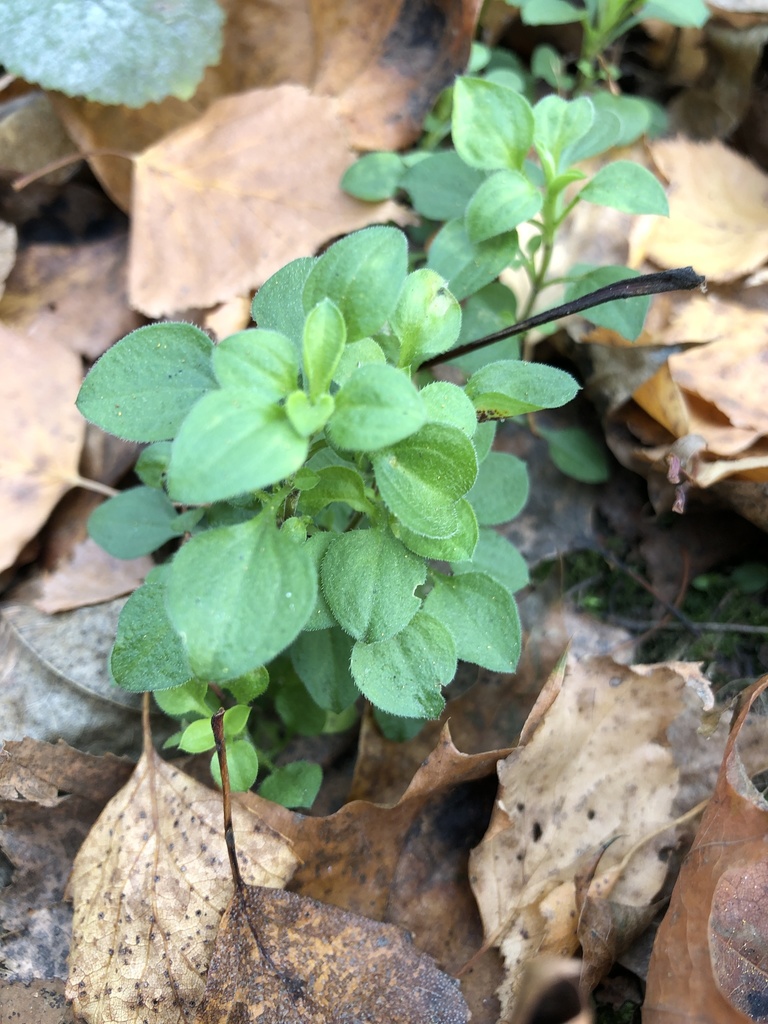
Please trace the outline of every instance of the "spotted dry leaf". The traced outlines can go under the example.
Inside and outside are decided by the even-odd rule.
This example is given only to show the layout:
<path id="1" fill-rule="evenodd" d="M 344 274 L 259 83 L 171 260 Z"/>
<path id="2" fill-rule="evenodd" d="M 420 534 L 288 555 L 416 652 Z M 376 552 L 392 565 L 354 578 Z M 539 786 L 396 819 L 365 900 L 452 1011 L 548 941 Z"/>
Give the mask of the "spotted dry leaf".
<path id="1" fill-rule="evenodd" d="M 439 969 L 432 959 L 416 950 L 405 931 L 389 924 L 383 924 L 297 894 L 260 887 L 238 886 L 224 917 L 209 972 L 205 996 L 195 1024 L 337 1024 L 341 1022 L 373 1022 L 385 1024 L 466 1024 L 470 1016 L 457 982 Z"/>
<path id="2" fill-rule="evenodd" d="M 205 976 L 222 914 L 231 896 L 231 874 L 224 840 L 220 795 L 162 761 L 148 743 L 129 783 L 109 802 L 77 856 L 68 890 L 74 902 L 73 935 L 67 996 L 74 1001 L 75 1011 L 88 1022 L 175 1024 L 190 1021 L 205 989 Z M 241 846 L 243 872 L 250 882 L 268 886 L 284 886 L 297 862 L 286 840 L 249 811 L 237 807 L 235 819 Z"/>

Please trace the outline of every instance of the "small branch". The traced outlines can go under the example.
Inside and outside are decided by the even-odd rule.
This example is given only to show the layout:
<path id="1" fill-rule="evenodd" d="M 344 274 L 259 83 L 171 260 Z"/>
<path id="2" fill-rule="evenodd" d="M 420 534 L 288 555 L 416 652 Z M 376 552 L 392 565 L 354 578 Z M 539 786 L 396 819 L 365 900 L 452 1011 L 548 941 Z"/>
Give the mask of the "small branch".
<path id="1" fill-rule="evenodd" d="M 705 278 L 695 273 L 691 266 L 628 278 L 600 288 L 581 297 L 533 316 L 511 326 L 443 353 L 422 363 L 420 368 L 425 368 L 454 359 L 501 340 L 512 337 L 556 320 L 614 300 L 632 298 L 680 290 L 705 289 Z"/>

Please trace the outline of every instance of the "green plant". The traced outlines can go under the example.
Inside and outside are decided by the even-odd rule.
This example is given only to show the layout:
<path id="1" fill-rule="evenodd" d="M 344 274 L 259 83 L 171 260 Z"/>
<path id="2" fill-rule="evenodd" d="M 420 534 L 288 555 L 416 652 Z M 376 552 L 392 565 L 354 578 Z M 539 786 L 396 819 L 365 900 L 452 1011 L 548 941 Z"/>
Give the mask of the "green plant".
<path id="1" fill-rule="evenodd" d="M 601 79 L 614 80 L 619 76 L 619 69 L 607 59 L 606 54 L 616 42 L 644 19 L 656 18 L 677 27 L 701 27 L 710 16 L 704 0 L 585 0 L 579 4 L 566 0 L 505 0 L 509 5 L 521 8 L 521 21 L 531 26 L 579 23 L 582 30 L 581 52 L 576 64 L 582 82 L 589 85 Z M 554 85 L 569 89 L 576 83 L 568 74 L 556 52 L 550 47 L 541 47 L 538 61 L 542 77 Z"/>
<path id="2" fill-rule="evenodd" d="M 186 751 L 212 750 L 210 712 L 229 702 L 224 724 L 236 786 L 250 787 L 259 768 L 259 721 L 249 729 L 250 703 L 269 701 L 287 727 L 311 732 L 345 725 L 360 693 L 379 709 L 385 729 L 393 715 L 417 720 L 439 715 L 444 703 L 441 688 L 452 681 L 458 658 L 501 672 L 515 669 L 521 637 L 513 594 L 528 579 L 518 553 L 492 527 L 513 517 L 526 501 L 527 479 L 525 465 L 510 454 L 490 451 L 496 419 L 563 405 L 578 391 L 573 378 L 558 369 L 514 360 L 495 360 L 470 376 L 465 386 L 423 379 L 418 367 L 450 350 L 461 336 L 461 308 L 442 277 L 430 267 L 408 273 L 406 237 L 394 227 L 373 227 L 345 237 L 317 259 L 294 260 L 265 283 L 252 304 L 257 328 L 236 333 L 214 346 L 206 334 L 188 323 L 161 323 L 137 329 L 112 347 L 94 366 L 82 386 L 77 405 L 88 419 L 117 436 L 147 443 L 135 470 L 143 483 L 105 502 L 91 517 L 90 532 L 111 554 L 131 558 L 183 540 L 169 561 L 157 566 L 124 606 L 110 663 L 115 682 L 129 690 L 154 692 L 162 708 L 183 720 L 176 742 Z M 300 788 L 305 803 L 314 795 L 296 767 L 286 785 Z M 268 791 L 280 795 L 280 776 L 271 776 Z"/>

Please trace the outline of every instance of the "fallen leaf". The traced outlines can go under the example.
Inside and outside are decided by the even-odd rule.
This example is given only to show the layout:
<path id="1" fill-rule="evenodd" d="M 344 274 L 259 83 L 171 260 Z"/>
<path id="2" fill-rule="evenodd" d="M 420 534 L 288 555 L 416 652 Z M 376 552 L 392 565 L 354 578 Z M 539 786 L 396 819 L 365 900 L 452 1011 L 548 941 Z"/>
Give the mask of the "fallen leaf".
<path id="1" fill-rule="evenodd" d="M 520 984 L 520 996 L 508 1024 L 590 1024 L 595 1019 L 592 1010 L 580 987 L 580 965 L 578 960 L 542 955 L 533 959 L 526 964 Z"/>
<path id="2" fill-rule="evenodd" d="M 739 738 L 749 712 L 768 685 L 765 675 L 744 696 L 742 706 L 732 725 L 715 791 L 705 812 L 693 846 L 681 870 L 669 907 L 657 934 L 650 963 L 643 1019 L 649 1024 L 672 1024 L 676 1021 L 699 1024 L 731 1024 L 768 1020 L 768 985 L 765 978 L 768 959 L 766 842 L 768 838 L 768 804 L 752 783 L 739 753 Z"/>
<path id="3" fill-rule="evenodd" d="M 0 546 L 0 570 L 12 565 L 22 548 L 39 530 L 55 505 L 77 477 L 78 464 L 86 424 L 73 404 L 82 380 L 82 368 L 78 357 L 47 337 L 28 339 L 0 324 L 0 434 L 3 438 L 0 453 L 0 506 L 3 512 L 3 528 Z"/>
<path id="4" fill-rule="evenodd" d="M 673 820 L 672 807 L 678 788 L 678 772 L 665 734 L 689 703 L 700 704 L 688 671 L 677 671 L 675 666 L 627 667 L 603 657 L 569 662 L 566 674 L 554 673 L 544 688 L 521 735 L 520 744 L 499 767 L 500 790 L 497 806 L 486 836 L 470 858 L 471 880 L 483 919 L 487 943 L 500 946 L 507 972 L 500 994 L 503 1015 L 508 1016 L 516 1000 L 522 966 L 540 952 L 569 956 L 578 949 L 576 879 L 604 848 L 599 872 L 609 880 L 614 901 L 636 907 L 646 907 L 656 897 L 668 870 L 661 852 L 672 837 L 656 833 Z M 626 866 L 621 860 L 643 837 L 654 837 L 638 848 Z M 694 672 L 699 688 L 707 684 Z"/>
<path id="5" fill-rule="evenodd" d="M 73 934 L 67 995 L 74 1003 L 75 1012 L 93 1024 L 115 1021 L 130 1024 L 151 1020 L 163 1024 L 190 1021 L 204 990 L 205 977 L 219 921 L 231 893 L 231 879 L 222 825 L 220 796 L 162 760 L 155 752 L 145 725 L 145 750 L 130 781 L 107 805 L 77 855 L 68 891 L 74 903 Z M 297 861 L 285 839 L 248 810 L 238 806 L 235 819 L 243 851 L 243 870 L 255 884 L 284 886 Z"/>
<path id="6" fill-rule="evenodd" d="M 296 1021 L 329 1024 L 341 1021 L 366 1021 L 397 1024 L 460 1024 L 470 1019 L 457 982 L 439 970 L 431 959 L 414 948 L 405 932 L 392 925 L 379 923 L 299 895 L 261 887 L 238 886 L 222 921 L 208 975 L 205 994 L 195 1024 L 251 1024 L 291 1024 Z"/>
<path id="7" fill-rule="evenodd" d="M 156 316 L 192 306 L 209 306 L 256 287 L 291 259 L 310 254 L 328 239 L 378 221 L 402 221 L 403 209 L 393 202 L 370 204 L 348 197 L 339 188 L 340 177 L 354 159 L 332 99 L 312 95 L 303 86 L 285 85 L 266 90 L 255 90 L 215 101 L 198 120 L 163 139 L 136 159 L 129 279 L 130 302 L 148 315 Z"/>
<path id="8" fill-rule="evenodd" d="M 768 216 L 764 199 L 768 183 L 768 175 L 719 141 L 695 142 L 683 138 L 655 140 L 649 144 L 651 155 L 659 171 L 669 183 L 670 218 L 654 218 L 651 228 L 641 217 L 630 239 L 630 260 L 633 267 L 645 258 L 665 268 L 687 265 L 695 252 L 696 271 L 712 282 L 724 283 L 734 281 L 751 273 L 764 264 L 768 258 Z"/>
<path id="9" fill-rule="evenodd" d="M 8 279 L 5 293 L 0 304 L 0 321 L 29 338 L 55 337 L 74 352 L 93 361 L 121 336 L 140 326 L 143 321 L 128 305 L 126 281 L 127 235 L 121 234 L 100 241 L 79 245 L 45 244 L 29 245 L 22 250 Z"/>
<path id="10" fill-rule="evenodd" d="M 25 801 L 51 808 L 62 804 L 62 793 L 86 797 L 100 808 L 127 779 L 134 767 L 132 762 L 109 753 L 97 756 L 78 751 L 60 740 L 56 745 L 24 737 L 21 741 L 5 741 L 0 759 L 0 801 Z"/>
<path id="11" fill-rule="evenodd" d="M 139 586 L 155 564 L 149 556 L 128 560 L 113 558 L 92 539 L 88 538 L 75 547 L 68 561 L 51 573 L 46 573 L 40 578 L 38 594 L 33 601 L 34 607 L 47 615 L 108 601 L 129 594 Z"/>
<path id="12" fill-rule="evenodd" d="M 38 171 L 49 165 L 76 155 L 77 151 L 56 114 L 48 97 L 41 90 L 34 90 L 24 95 L 8 101 L 0 106 L 0 166 L 4 171 L 20 175 Z M 73 177 L 81 163 L 74 158 L 69 164 L 47 173 L 37 180 L 52 185 L 60 185 Z"/>

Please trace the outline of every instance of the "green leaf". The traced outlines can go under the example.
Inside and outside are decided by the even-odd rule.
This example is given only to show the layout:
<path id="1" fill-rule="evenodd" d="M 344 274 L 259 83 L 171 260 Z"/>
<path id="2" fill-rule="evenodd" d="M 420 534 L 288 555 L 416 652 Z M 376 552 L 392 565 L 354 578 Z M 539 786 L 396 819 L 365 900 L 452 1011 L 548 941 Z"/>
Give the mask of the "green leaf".
<path id="1" fill-rule="evenodd" d="M 288 396 L 285 405 L 285 410 L 288 420 L 295 431 L 303 437 L 309 438 L 325 426 L 334 410 L 335 404 L 333 397 L 328 392 L 318 395 L 316 402 L 312 402 L 305 392 L 298 390 Z"/>
<path id="2" fill-rule="evenodd" d="M 614 95 L 605 90 L 591 96 L 597 115 L 593 130 L 587 138 L 577 145 L 576 150 L 571 156 L 571 161 L 582 160 L 598 152 L 603 152 L 610 147 L 606 146 L 596 151 L 589 143 L 594 133 L 605 133 L 606 129 L 601 127 L 601 118 L 607 114 L 618 120 L 619 128 L 609 145 L 619 147 L 628 145 L 650 131 L 651 125 L 651 114 L 649 105 L 638 97 L 623 95 Z"/>
<path id="3" fill-rule="evenodd" d="M 340 359 L 334 375 L 334 382 L 342 386 L 359 367 L 372 363 L 381 364 L 386 363 L 387 359 L 380 345 L 373 338 L 364 338 L 346 345 Z"/>
<path id="4" fill-rule="evenodd" d="M 374 226 L 351 234 L 332 245 L 318 260 L 307 278 L 303 292 L 304 309 L 307 313 L 324 298 L 330 298 L 340 310 L 346 324 L 348 341 L 355 341 L 374 333 L 382 327 L 392 312 L 407 272 L 407 242 L 404 234 L 398 229 L 386 226 Z"/>
<path id="5" fill-rule="evenodd" d="M 340 449 L 355 451 L 372 451 L 392 444 L 414 433 L 426 421 L 426 413 L 420 397 L 408 375 L 389 365 L 367 364 L 355 371 L 335 395 L 336 408 L 327 425 L 326 432 L 331 442 Z"/>
<path id="6" fill-rule="evenodd" d="M 396 306 L 390 318 L 390 327 L 400 342 L 399 367 L 417 366 L 422 362 L 451 348 L 459 336 L 461 325 L 461 309 L 458 302 L 447 288 L 444 279 L 432 270 L 423 268 L 408 275 L 405 281 Z"/>
<path id="7" fill-rule="evenodd" d="M 227 388 L 212 392 L 199 401 L 182 425 L 174 444 L 168 474 L 168 489 L 174 500 L 190 504 L 209 503 L 273 485 L 298 470 L 306 458 L 309 443 L 291 425 L 283 408 L 266 401 L 246 388 Z"/>
<path id="8" fill-rule="evenodd" d="M 425 612 L 438 620 L 449 629 L 455 640 L 457 658 L 496 672 L 514 672 L 520 655 L 521 633 L 519 618 L 515 602 L 507 588 L 490 576 L 482 572 L 473 572 L 451 577 L 435 574 L 432 589 L 425 602 Z"/>
<path id="9" fill-rule="evenodd" d="M 533 140 L 534 121 L 532 108 L 523 96 L 509 88 L 483 79 L 468 77 L 458 77 L 454 86 L 452 133 L 455 147 L 460 157 L 470 166 L 484 170 L 511 169 L 521 170 Z"/>
<path id="10" fill-rule="evenodd" d="M 169 620 L 164 604 L 165 584 L 159 581 L 147 581 L 129 597 L 121 612 L 115 641 L 110 657 L 110 671 L 117 684 L 127 691 L 138 692 L 170 689 L 186 684 L 193 675 L 183 643 Z"/>
<path id="11" fill-rule="evenodd" d="M 514 518 L 522 509 L 527 501 L 529 484 L 526 465 L 523 461 L 508 453 L 492 451 L 480 466 L 477 481 L 467 496 L 475 511 L 480 526 L 489 526 L 505 523 Z"/>
<path id="12" fill-rule="evenodd" d="M 609 463 L 605 444 L 590 432 L 578 427 L 564 428 L 555 430 L 539 427 L 538 432 L 548 443 L 550 457 L 555 465 L 566 475 L 582 482 L 596 484 L 605 482 L 609 477 Z"/>
<path id="13" fill-rule="evenodd" d="M 258 754 L 250 740 L 244 738 L 227 742 L 226 747 L 230 787 L 233 792 L 244 792 L 249 790 L 256 780 L 259 769 L 259 763 Z M 217 753 L 211 759 L 210 771 L 215 783 L 221 788 L 221 776 Z"/>
<path id="14" fill-rule="evenodd" d="M 382 201 L 393 197 L 397 191 L 406 168 L 405 161 L 396 153 L 385 151 L 365 154 L 347 169 L 341 180 L 341 188 L 349 194 L 361 200 L 372 202 Z"/>
<path id="15" fill-rule="evenodd" d="M 259 667 L 236 678 L 222 683 L 223 688 L 233 695 L 238 704 L 245 705 L 258 698 L 267 690 L 269 683 L 269 672 L 263 665 Z"/>
<path id="16" fill-rule="evenodd" d="M 561 153 L 561 166 L 564 168 L 599 154 L 606 152 L 615 146 L 622 144 L 624 127 L 618 114 L 598 101 L 605 93 L 596 97 L 592 102 L 594 113 L 594 121 L 587 134 L 566 146 Z"/>
<path id="17" fill-rule="evenodd" d="M 392 530 L 395 536 L 404 543 L 408 549 L 425 558 L 447 561 L 472 558 L 478 540 L 479 530 L 476 516 L 472 507 L 466 499 L 460 499 L 454 506 L 458 527 L 455 533 L 447 538 L 430 538 L 419 535 L 408 529 L 397 520 L 392 522 Z"/>
<path id="18" fill-rule="evenodd" d="M 578 198 L 596 204 L 611 207 L 626 213 L 669 215 L 668 201 L 661 183 L 648 169 L 630 160 L 616 160 L 602 166 L 578 194 Z"/>
<path id="19" fill-rule="evenodd" d="M 373 642 L 387 639 L 404 628 L 419 610 L 422 601 L 413 592 L 426 580 L 426 568 L 423 561 L 404 547 L 389 531 L 379 528 L 358 530 L 338 536 L 329 547 L 321 564 L 320 579 L 324 596 L 335 618 L 345 631 L 358 640 Z"/>
<path id="20" fill-rule="evenodd" d="M 318 735 L 323 732 L 329 715 L 316 704 L 288 660 L 281 657 L 273 675 L 279 683 L 275 697 L 275 709 L 290 734 L 297 733 L 306 736 Z"/>
<path id="21" fill-rule="evenodd" d="M 179 749 L 189 753 L 201 753 L 213 748 L 215 744 L 210 718 L 202 718 L 193 722 L 184 730 L 178 743 Z"/>
<path id="22" fill-rule="evenodd" d="M 477 244 L 511 231 L 520 224 L 533 218 L 543 206 L 543 196 L 521 172 L 501 170 L 495 173 L 480 186 L 468 204 L 465 218 L 467 234 L 472 243 Z"/>
<path id="23" fill-rule="evenodd" d="M 420 394 L 425 406 L 429 422 L 448 424 L 459 428 L 470 438 L 475 435 L 478 424 L 474 406 L 461 387 L 446 381 L 436 381 L 421 389 Z"/>
<path id="24" fill-rule="evenodd" d="M 77 400 L 77 406 L 85 418 L 112 434 L 127 440 L 148 442 L 173 438 L 186 414 L 202 396 L 216 386 L 211 364 L 213 344 L 206 334 L 191 324 L 175 323 L 160 323 L 139 328 L 126 336 L 105 352 L 86 377 Z"/>
<path id="25" fill-rule="evenodd" d="M 492 528 L 485 527 L 479 530 L 479 540 L 471 560 L 458 562 L 451 560 L 451 567 L 455 575 L 481 571 L 499 582 L 512 594 L 526 586 L 530 581 L 527 564 L 518 549 L 501 534 Z"/>
<path id="26" fill-rule="evenodd" d="M 429 423 L 409 438 L 383 451 L 374 453 L 372 458 L 377 484 L 386 506 L 407 529 L 426 537 L 439 538 L 449 537 L 457 533 L 458 523 L 455 503 L 471 489 L 477 474 L 477 462 L 472 442 L 461 429 L 445 424 Z"/>
<path id="27" fill-rule="evenodd" d="M 462 219 L 446 222 L 434 238 L 428 252 L 427 266 L 447 280 L 450 291 L 459 301 L 473 294 L 494 280 L 507 267 L 515 262 L 520 253 L 517 232 L 513 231 L 478 243 L 471 242 Z"/>
<path id="28" fill-rule="evenodd" d="M 485 337 L 515 323 L 517 318 L 517 305 L 514 293 L 501 282 L 493 282 L 468 298 L 463 307 L 462 329 L 458 341 L 458 346 Z M 520 340 L 518 336 L 502 340 L 450 361 L 469 376 L 486 363 L 503 359 L 518 359 L 520 355 Z M 450 360 L 450 352 L 445 358 Z"/>
<path id="29" fill-rule="evenodd" d="M 83 96 L 95 102 L 139 108 L 171 96 L 186 101 L 193 96 L 206 67 L 218 63 L 222 48 L 223 9 L 213 0 L 191 0 L 182 4 L 160 6 L 150 0 L 95 5 L 87 0 L 71 0 L 65 6 L 55 0 L 5 0 L 0 7 L 0 61 L 7 71 L 47 88 L 72 96 Z"/>
<path id="30" fill-rule="evenodd" d="M 650 0 L 650 2 L 644 5 L 640 13 L 643 19 L 657 18 L 677 27 L 688 27 L 701 28 L 710 17 L 710 12 L 703 0 Z"/>
<path id="31" fill-rule="evenodd" d="M 566 92 L 572 90 L 575 83 L 575 77 L 568 73 L 566 62 L 561 54 L 552 46 L 548 44 L 541 44 L 534 48 L 530 58 L 530 72 L 534 79 L 540 79 L 559 92 Z"/>
<path id="32" fill-rule="evenodd" d="M 148 487 L 135 487 L 120 493 L 104 502 L 95 509 L 88 520 L 88 534 L 110 554 L 120 559 L 133 559 L 150 553 L 179 534 L 173 525 L 178 517 L 172 503 L 162 491 Z"/>
<path id="33" fill-rule="evenodd" d="M 224 387 L 253 389 L 256 395 L 266 402 L 282 399 L 297 387 L 299 367 L 295 347 L 288 337 L 276 331 L 261 329 L 248 329 L 224 338 L 213 350 L 213 369 L 220 384 Z"/>
<path id="34" fill-rule="evenodd" d="M 519 0 L 521 11 L 521 19 L 523 23 L 531 26 L 544 25 L 566 24 L 582 20 L 585 16 L 584 12 L 568 0 Z"/>
<path id="35" fill-rule="evenodd" d="M 540 100 L 534 108 L 534 145 L 544 166 L 550 165 L 555 174 L 569 165 L 562 159 L 564 153 L 572 146 L 590 133 L 595 119 L 595 111 L 590 100 L 584 97 L 567 101 L 558 96 L 550 95 Z"/>
<path id="36" fill-rule="evenodd" d="M 495 438 L 496 428 L 497 424 L 493 421 L 489 421 L 478 424 L 473 440 L 477 454 L 478 466 L 482 463 L 490 452 Z"/>
<path id="37" fill-rule="evenodd" d="M 252 302 L 252 318 L 260 328 L 270 329 L 281 333 L 288 337 L 294 345 L 297 353 L 301 351 L 305 314 L 302 294 L 307 279 L 317 260 L 312 257 L 302 257 L 291 262 L 272 275 L 261 287 Z"/>
<path id="38" fill-rule="evenodd" d="M 408 169 L 401 182 L 402 187 L 409 193 L 413 207 L 422 216 L 438 221 L 444 221 L 462 217 L 470 198 L 485 179 L 485 173 L 468 166 L 454 150 L 431 154 Z"/>
<path id="39" fill-rule="evenodd" d="M 341 713 L 354 703 L 359 695 L 351 675 L 349 666 L 353 639 L 338 627 L 310 632 L 302 632 L 291 645 L 290 654 L 294 669 L 317 705 L 325 710 Z"/>
<path id="40" fill-rule="evenodd" d="M 455 645 L 451 634 L 445 626 L 424 612 L 419 612 L 404 630 L 388 640 L 372 644 L 356 643 L 352 651 L 351 664 L 352 674 L 359 689 L 372 704 L 388 713 L 408 718 L 434 718 L 439 716 L 444 706 L 441 688 L 451 682 L 456 670 Z"/>
<path id="41" fill-rule="evenodd" d="M 303 361 L 305 385 L 308 389 L 310 399 L 315 400 L 327 393 L 346 343 L 346 326 L 340 310 L 330 299 L 325 298 L 309 311 L 305 323 L 303 337 Z"/>
<path id="42" fill-rule="evenodd" d="M 480 413 L 497 418 L 506 418 L 545 408 L 555 408 L 564 405 L 578 393 L 579 386 L 569 373 L 541 363 L 533 363 L 515 360 L 506 360 L 488 364 L 477 371 L 466 384 L 466 393 Z"/>
<path id="43" fill-rule="evenodd" d="M 377 725 L 385 738 L 394 742 L 402 743 L 414 738 L 424 727 L 426 720 L 421 718 L 406 718 L 395 716 L 374 707 L 373 714 Z"/>
<path id="44" fill-rule="evenodd" d="M 310 491 L 302 492 L 299 504 L 301 511 L 310 515 L 314 515 L 332 502 L 343 502 L 356 511 L 366 514 L 371 513 L 373 506 L 366 494 L 364 480 L 358 471 L 346 466 L 330 466 L 318 471 L 318 483 Z"/>
<path id="45" fill-rule="evenodd" d="M 183 717 L 192 713 L 206 717 L 210 716 L 213 712 L 205 700 L 208 689 L 207 683 L 199 680 L 191 680 L 184 685 L 165 690 L 155 691 L 154 696 L 156 702 L 163 712 L 174 717 Z"/>
<path id="46" fill-rule="evenodd" d="M 134 471 L 144 485 L 157 489 L 163 489 L 167 468 L 170 460 L 171 448 L 171 441 L 160 441 L 152 444 L 142 450 L 136 463 Z"/>
<path id="47" fill-rule="evenodd" d="M 635 298 L 618 299 L 584 311 L 582 315 L 592 323 L 616 332 L 629 341 L 634 341 L 640 336 L 645 318 L 651 302 L 651 296 L 643 296 Z M 579 276 L 566 287 L 565 300 L 570 301 L 580 297 L 598 288 L 621 280 L 638 276 L 639 272 L 625 267 L 607 266 L 592 269 L 582 264 L 572 267 L 572 273 Z"/>
<path id="48" fill-rule="evenodd" d="M 261 797 L 288 808 L 311 808 L 322 784 L 322 769 L 319 764 L 302 760 L 292 762 L 278 768 L 261 783 L 258 792 Z"/>
<path id="49" fill-rule="evenodd" d="M 317 581 L 313 560 L 303 545 L 278 532 L 269 515 L 265 513 L 244 524 L 212 530 L 192 538 L 175 556 L 171 566 L 166 602 L 170 619 L 186 645 L 191 664 L 197 676 L 218 680 L 234 679 L 270 661 L 293 641 L 305 624 L 315 604 Z"/>

